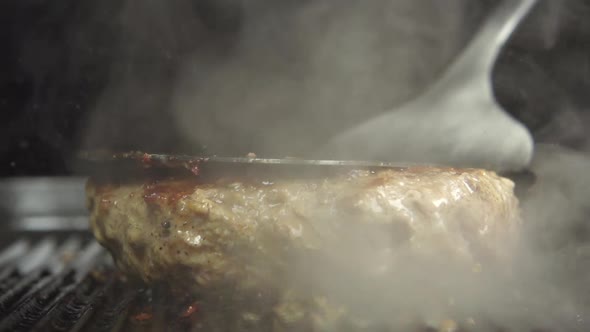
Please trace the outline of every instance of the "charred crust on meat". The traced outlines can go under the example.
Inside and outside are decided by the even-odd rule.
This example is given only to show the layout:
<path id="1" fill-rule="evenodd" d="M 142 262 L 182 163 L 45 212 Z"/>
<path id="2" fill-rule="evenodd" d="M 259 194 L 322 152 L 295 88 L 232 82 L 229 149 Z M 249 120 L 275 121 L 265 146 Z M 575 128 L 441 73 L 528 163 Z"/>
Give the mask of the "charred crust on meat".
<path id="1" fill-rule="evenodd" d="M 141 242 L 130 242 L 129 245 L 131 249 L 134 253 L 139 259 L 144 259 L 146 255 L 147 246 L 145 243 Z"/>
<path id="2" fill-rule="evenodd" d="M 167 219 L 161 222 L 161 229 L 162 227 L 161 233 L 162 237 L 166 237 L 170 236 L 170 230 L 172 226 L 171 220 Z"/>
<path id="3" fill-rule="evenodd" d="M 171 225 L 171 223 L 169 219 L 167 219 L 161 222 L 162 229 L 166 230 L 170 229 Z"/>

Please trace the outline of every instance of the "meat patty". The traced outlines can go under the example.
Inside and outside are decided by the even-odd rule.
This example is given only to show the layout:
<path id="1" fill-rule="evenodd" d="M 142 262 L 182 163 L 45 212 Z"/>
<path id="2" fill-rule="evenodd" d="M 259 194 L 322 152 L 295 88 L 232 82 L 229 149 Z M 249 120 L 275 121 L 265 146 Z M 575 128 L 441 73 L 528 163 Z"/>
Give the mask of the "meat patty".
<path id="1" fill-rule="evenodd" d="M 251 319 L 271 311 L 280 324 L 288 325 L 314 317 L 316 323 L 322 320 L 315 309 L 302 309 L 301 303 L 326 303 L 312 291 L 308 281 L 299 287 L 290 281 L 314 274 L 313 267 L 332 266 L 344 276 L 360 272 L 371 278 L 404 267 L 409 261 L 430 264 L 441 262 L 464 267 L 466 271 L 479 271 L 488 264 L 505 264 L 509 259 L 521 222 L 513 182 L 488 170 L 415 167 L 406 169 L 352 170 L 336 172 L 331 176 L 287 178 L 259 175 L 245 178 L 228 176 L 205 179 L 199 176 L 120 181 L 92 180 L 86 185 L 92 230 L 97 240 L 110 251 L 118 267 L 129 276 L 150 284 L 164 284 L 174 292 L 187 292 L 214 301 L 237 304 L 247 301 Z"/>

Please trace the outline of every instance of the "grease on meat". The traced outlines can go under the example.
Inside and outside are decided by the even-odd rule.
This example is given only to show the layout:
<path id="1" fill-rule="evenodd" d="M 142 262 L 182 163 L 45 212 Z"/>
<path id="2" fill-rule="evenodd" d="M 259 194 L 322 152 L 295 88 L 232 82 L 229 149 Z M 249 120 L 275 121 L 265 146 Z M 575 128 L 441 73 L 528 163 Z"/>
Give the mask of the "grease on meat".
<path id="1" fill-rule="evenodd" d="M 328 305 L 324 296 L 290 284 L 293 268 L 304 257 L 345 267 L 347 257 L 369 257 L 351 268 L 373 276 L 400 269 L 408 259 L 434 263 L 442 258 L 476 273 L 487 264 L 503 264 L 509 262 L 521 221 L 512 182 L 489 171 L 475 169 L 421 168 L 346 171 L 320 178 L 273 178 L 257 177 L 245 179 L 226 177 L 206 181 L 199 178 L 166 178 L 118 183 L 106 181 L 88 181 L 87 190 L 92 230 L 97 240 L 110 251 L 118 267 L 129 276 L 150 284 L 165 284 L 173 291 L 191 293 L 226 307 L 234 304 L 241 316 L 253 321 L 271 311 L 279 326 L 298 324 L 329 325 L 346 310 L 335 304 Z"/>

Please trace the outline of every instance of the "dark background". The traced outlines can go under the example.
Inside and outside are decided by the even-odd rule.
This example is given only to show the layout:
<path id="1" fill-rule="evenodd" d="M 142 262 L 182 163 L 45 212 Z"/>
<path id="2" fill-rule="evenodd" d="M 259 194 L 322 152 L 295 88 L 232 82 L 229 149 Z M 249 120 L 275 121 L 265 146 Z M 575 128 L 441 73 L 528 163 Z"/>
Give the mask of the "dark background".
<path id="1" fill-rule="evenodd" d="M 67 164 L 78 148 L 88 113 L 107 84 L 109 68 L 120 59 L 121 52 L 119 39 L 121 27 L 113 17 L 121 7 L 121 1 L 66 1 L 14 0 L 0 2 L 0 39 L 2 47 L 0 54 L 0 176 L 37 175 L 59 175 L 72 174 Z M 555 6 L 556 1 L 545 0 L 525 22 L 503 53 L 496 67 L 494 77 L 495 92 L 501 104 L 512 114 L 528 126 L 537 141 L 560 144 L 579 150 L 588 150 L 588 109 L 590 105 L 590 23 L 590 1 L 574 0 Z M 175 60 L 205 45 L 222 48 L 224 43 L 230 44 L 240 27 L 242 4 L 237 0 L 214 1 L 194 0 L 194 16 L 207 37 L 164 52 L 155 49 L 134 59 L 138 66 L 154 63 L 165 64 L 161 67 L 173 71 Z M 142 145 L 141 136 L 158 135 L 158 131 L 172 124 L 167 117 L 143 118 L 140 122 L 126 114 L 124 110 L 118 110 L 112 120 L 115 130 L 124 131 L 126 126 L 139 126 L 139 138 L 123 142 L 111 148 L 122 150 L 153 148 L 148 144 Z M 180 137 L 176 138 L 172 132 L 170 140 L 179 139 L 174 152 L 187 152 Z M 483 1 L 481 6 L 492 6 L 495 1 Z M 141 44 L 142 40 L 132 41 Z"/>

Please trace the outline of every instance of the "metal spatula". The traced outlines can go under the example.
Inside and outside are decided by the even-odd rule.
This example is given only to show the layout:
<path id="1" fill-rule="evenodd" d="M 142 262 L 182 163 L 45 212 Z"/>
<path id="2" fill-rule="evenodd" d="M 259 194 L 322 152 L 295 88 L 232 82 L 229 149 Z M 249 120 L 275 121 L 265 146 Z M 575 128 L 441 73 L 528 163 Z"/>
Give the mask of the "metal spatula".
<path id="1" fill-rule="evenodd" d="M 158 154 L 136 151 L 121 153 L 87 151 L 79 154 L 79 159 L 104 167 L 108 163 L 112 164 L 127 165 L 144 168 L 191 169 L 196 166 L 201 167 L 205 166 L 210 167 L 221 167 L 229 165 L 234 165 L 237 167 L 250 165 L 255 166 L 265 166 L 299 168 L 331 168 L 335 167 L 348 168 L 404 168 L 421 166 L 425 167 L 430 166 L 434 166 L 443 167 L 439 165 L 413 163 L 370 161 L 342 160 L 316 160 L 293 158 L 274 158 L 240 157 L 208 156 Z"/>
<path id="2" fill-rule="evenodd" d="M 301 176 L 305 174 L 328 174 L 338 170 L 361 169 L 403 169 L 415 167 L 429 167 L 433 166 L 444 167 L 440 165 L 396 162 L 337 160 L 314 160 L 290 158 L 278 159 L 247 157 L 196 156 L 186 155 L 153 154 L 136 151 L 121 153 L 99 152 L 87 152 L 80 153 L 78 157 L 86 163 L 86 171 L 94 175 L 104 174 L 126 176 L 137 172 L 141 169 L 160 169 L 186 173 L 191 172 L 196 175 L 207 175 L 225 173 L 234 175 L 244 175 L 253 170 L 266 175 L 275 174 L 281 174 L 285 176 Z M 516 189 L 517 195 L 529 188 L 535 180 L 535 175 L 527 171 L 521 172 L 503 172 L 499 174 L 509 178 L 516 182 Z"/>
<path id="3" fill-rule="evenodd" d="M 421 95 L 398 109 L 392 110 L 357 126 L 338 136 L 318 151 L 317 155 L 332 158 L 344 158 L 411 161 L 416 162 L 431 162 L 455 166 L 481 167 L 497 170 L 519 170 L 527 166 L 532 156 L 533 145 L 531 136 L 527 129 L 503 111 L 496 102 L 493 95 L 490 76 L 495 62 L 502 48 L 519 23 L 535 4 L 537 0 L 506 0 L 499 5 L 462 53 L 437 82 Z"/>

